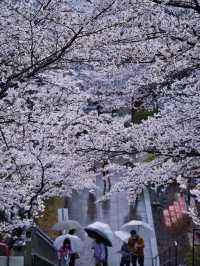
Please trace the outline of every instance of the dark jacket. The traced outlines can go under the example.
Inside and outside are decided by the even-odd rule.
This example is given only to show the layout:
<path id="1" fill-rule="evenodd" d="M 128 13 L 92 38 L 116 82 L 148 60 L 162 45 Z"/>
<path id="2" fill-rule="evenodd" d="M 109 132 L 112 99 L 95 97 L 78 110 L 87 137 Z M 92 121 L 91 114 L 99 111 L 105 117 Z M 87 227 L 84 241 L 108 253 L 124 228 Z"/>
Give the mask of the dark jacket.
<path id="1" fill-rule="evenodd" d="M 108 266 L 108 250 L 107 246 L 103 246 L 105 247 L 105 263 L 104 261 L 103 266 Z"/>
<path id="2" fill-rule="evenodd" d="M 128 247 L 128 244 L 127 243 L 123 243 L 122 247 L 121 248 L 121 252 L 123 261 L 130 261 L 130 255 Z"/>

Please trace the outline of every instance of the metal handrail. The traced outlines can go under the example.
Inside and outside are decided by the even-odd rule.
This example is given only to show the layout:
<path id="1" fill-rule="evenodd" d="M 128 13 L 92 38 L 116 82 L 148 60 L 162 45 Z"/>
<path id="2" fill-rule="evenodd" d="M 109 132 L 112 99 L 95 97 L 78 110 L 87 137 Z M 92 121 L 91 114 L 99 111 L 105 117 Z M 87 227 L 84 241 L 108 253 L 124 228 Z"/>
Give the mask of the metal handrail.
<path id="1" fill-rule="evenodd" d="M 159 255 L 157 255 L 153 257 L 152 260 L 152 266 L 157 266 L 159 259 Z"/>
<path id="2" fill-rule="evenodd" d="M 53 243 L 52 239 L 51 239 L 38 227 L 34 227 L 33 230 L 35 234 L 40 236 L 49 246 L 53 247 Z"/>
<path id="3" fill-rule="evenodd" d="M 33 252 L 32 255 L 33 256 L 35 256 L 39 258 L 44 261 L 53 266 L 57 266 L 57 263 L 54 263 L 46 258 L 38 254 Z"/>
<path id="4" fill-rule="evenodd" d="M 32 240 L 33 240 L 31 247 L 31 256 L 37 260 L 37 258 L 48 264 L 48 265 L 57 266 L 58 263 L 55 249 L 53 245 L 53 241 L 39 228 L 38 227 L 34 227 L 33 230 L 33 236 Z M 38 241 L 42 241 L 41 243 L 43 248 L 45 247 L 45 253 L 44 251 L 43 253 L 41 248 L 38 249 Z M 35 243 L 37 243 L 37 246 L 35 246 Z M 45 246 L 43 245 L 46 245 L 46 248 Z"/>

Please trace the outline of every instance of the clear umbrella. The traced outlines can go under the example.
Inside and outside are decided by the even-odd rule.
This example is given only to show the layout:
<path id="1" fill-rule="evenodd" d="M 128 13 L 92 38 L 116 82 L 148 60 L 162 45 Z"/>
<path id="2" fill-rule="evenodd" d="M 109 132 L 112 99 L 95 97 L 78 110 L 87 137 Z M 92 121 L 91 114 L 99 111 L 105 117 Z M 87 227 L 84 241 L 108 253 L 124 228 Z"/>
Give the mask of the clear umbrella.
<path id="1" fill-rule="evenodd" d="M 104 244 L 108 246 L 112 246 L 113 233 L 109 225 L 98 221 L 96 222 L 91 224 L 86 227 L 85 230 L 87 232 L 88 236 L 94 239 L 100 239 Z"/>
<path id="2" fill-rule="evenodd" d="M 130 233 L 125 231 L 119 230 L 120 231 L 116 231 L 114 232 L 117 237 L 122 241 L 128 243 L 128 240 L 130 236 Z"/>
<path id="3" fill-rule="evenodd" d="M 146 234 L 151 237 L 154 237 L 155 235 L 153 228 L 148 224 L 142 221 L 138 220 L 133 220 L 121 226 L 121 230 L 124 231 L 126 231 L 130 232 L 132 230 L 136 230 L 137 233 Z"/>
<path id="4" fill-rule="evenodd" d="M 75 235 L 76 235 L 82 239 L 83 240 L 85 240 L 86 236 L 85 232 L 84 232 L 83 228 L 80 223 L 74 220 L 67 220 L 63 222 L 59 222 L 55 224 L 52 228 L 54 231 L 59 231 L 57 232 L 65 230 L 69 233 L 70 230 L 75 230 L 74 236 Z"/>
<path id="5" fill-rule="evenodd" d="M 83 243 L 81 239 L 78 236 L 67 234 L 63 235 L 62 235 L 56 238 L 53 244 L 56 250 L 60 250 L 60 249 L 63 245 L 63 243 L 65 239 L 69 239 L 71 243 L 71 248 L 73 252 L 81 252 L 81 251 L 83 248 Z"/>

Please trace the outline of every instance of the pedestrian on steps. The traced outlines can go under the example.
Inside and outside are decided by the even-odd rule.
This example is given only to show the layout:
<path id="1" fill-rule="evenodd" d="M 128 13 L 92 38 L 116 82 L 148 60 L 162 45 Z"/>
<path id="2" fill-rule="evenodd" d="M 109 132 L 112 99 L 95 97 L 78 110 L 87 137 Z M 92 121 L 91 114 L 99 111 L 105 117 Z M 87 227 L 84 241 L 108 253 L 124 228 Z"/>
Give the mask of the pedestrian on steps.
<path id="1" fill-rule="evenodd" d="M 98 238 L 97 237 L 93 243 L 92 248 L 94 251 L 95 266 L 107 266 L 107 247 L 102 243 L 101 239 Z"/>
<path id="2" fill-rule="evenodd" d="M 75 263 L 76 259 L 80 258 L 80 254 L 77 252 L 73 252 L 73 250 L 70 258 L 69 266 L 75 266 Z M 70 229 L 68 233 L 68 234 L 73 235 L 77 234 L 76 233 L 76 229 Z"/>
<path id="3" fill-rule="evenodd" d="M 105 253 L 105 259 L 103 263 L 103 266 L 108 266 L 108 250 L 107 246 L 104 245 Z"/>
<path id="4" fill-rule="evenodd" d="M 59 266 L 69 266 L 71 256 L 72 252 L 70 239 L 66 238 L 63 242 L 63 246 L 58 250 L 57 254 L 59 262 Z"/>
<path id="5" fill-rule="evenodd" d="M 139 266 L 144 266 L 144 242 L 143 238 L 139 236 L 135 230 L 131 230 L 130 234 L 131 234 L 130 238 L 128 240 L 128 249 L 130 253 L 131 257 L 131 262 L 133 266 L 136 266 L 138 261 Z"/>
<path id="6" fill-rule="evenodd" d="M 128 244 L 125 242 L 123 242 L 121 249 L 121 259 L 120 266 L 130 266 L 130 259 L 131 259 L 128 247 Z"/>

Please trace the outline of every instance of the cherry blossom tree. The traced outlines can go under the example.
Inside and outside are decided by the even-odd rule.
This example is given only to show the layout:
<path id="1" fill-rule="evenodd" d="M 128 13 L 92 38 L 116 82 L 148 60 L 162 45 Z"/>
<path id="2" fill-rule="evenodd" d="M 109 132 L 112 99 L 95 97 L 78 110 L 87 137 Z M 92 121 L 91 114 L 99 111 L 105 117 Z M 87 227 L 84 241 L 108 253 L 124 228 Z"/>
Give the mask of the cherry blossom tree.
<path id="1" fill-rule="evenodd" d="M 93 185 L 94 175 L 91 170 L 99 160 L 109 157 L 112 163 L 111 168 L 119 171 L 122 177 L 121 182 L 114 186 L 113 190 L 126 190 L 131 200 L 135 200 L 146 184 L 163 185 L 173 181 L 180 175 L 189 179 L 193 176 L 198 176 L 199 152 L 199 48 L 199 20 L 200 10 L 198 1 L 185 2 L 181 1 L 128 0 L 74 1 L 55 0 L 49 1 L 25 1 L 2 0 L 0 5 L 1 9 L 0 24 L 0 67 L 1 71 L 0 90 L 1 109 L 0 122 L 1 150 L 1 204 L 6 220 L 2 225 L 2 230 L 15 226 L 32 223 L 44 207 L 43 203 L 46 198 L 55 195 L 69 194 L 73 188 L 80 188 Z M 125 126 L 130 114 L 143 109 L 151 110 L 155 115 L 138 125 L 131 123 Z M 79 76 L 66 74 L 67 69 L 83 64 L 87 66 L 84 82 Z M 154 160 L 145 162 L 135 161 L 135 155 L 150 153 L 156 155 Z M 95 103 L 97 111 L 87 112 L 83 110 L 88 102 Z M 122 117 L 113 117 L 114 111 L 117 115 L 122 109 Z"/>

